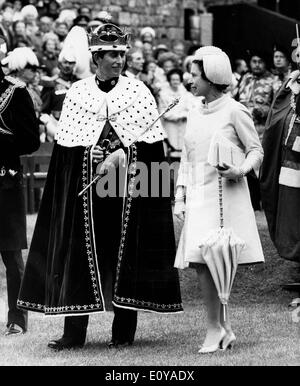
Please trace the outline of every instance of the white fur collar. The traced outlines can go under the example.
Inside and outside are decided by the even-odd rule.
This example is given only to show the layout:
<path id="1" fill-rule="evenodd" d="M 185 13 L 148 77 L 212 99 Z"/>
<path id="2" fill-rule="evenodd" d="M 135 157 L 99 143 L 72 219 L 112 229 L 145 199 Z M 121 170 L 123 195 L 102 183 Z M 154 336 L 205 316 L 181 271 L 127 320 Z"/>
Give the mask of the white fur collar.
<path id="1" fill-rule="evenodd" d="M 140 81 L 120 76 L 118 83 L 110 92 L 106 93 L 102 92 L 98 87 L 93 76 L 74 83 L 67 93 L 59 123 L 56 138 L 59 144 L 69 147 L 95 145 L 98 140 L 105 124 L 107 115 L 112 126 L 125 146 L 129 146 L 136 140 L 151 143 L 164 139 L 164 132 L 159 120 L 149 131 L 143 135 L 145 131 L 158 116 L 158 112 L 156 103 L 149 89 Z"/>

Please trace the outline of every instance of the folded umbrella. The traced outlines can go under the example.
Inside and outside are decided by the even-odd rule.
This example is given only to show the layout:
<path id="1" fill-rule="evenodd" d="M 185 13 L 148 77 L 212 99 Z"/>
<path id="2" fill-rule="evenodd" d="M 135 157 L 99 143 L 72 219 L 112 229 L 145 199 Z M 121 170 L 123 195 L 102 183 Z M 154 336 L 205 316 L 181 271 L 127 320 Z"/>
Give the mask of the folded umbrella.
<path id="1" fill-rule="evenodd" d="M 210 272 L 216 287 L 221 304 L 222 304 L 225 322 L 227 319 L 227 307 L 238 264 L 238 260 L 241 252 L 245 245 L 245 242 L 238 237 L 231 228 L 224 228 L 223 209 L 222 177 L 219 175 L 219 196 L 220 218 L 220 226 L 217 230 L 212 230 L 200 243 L 199 247 L 204 260 Z"/>

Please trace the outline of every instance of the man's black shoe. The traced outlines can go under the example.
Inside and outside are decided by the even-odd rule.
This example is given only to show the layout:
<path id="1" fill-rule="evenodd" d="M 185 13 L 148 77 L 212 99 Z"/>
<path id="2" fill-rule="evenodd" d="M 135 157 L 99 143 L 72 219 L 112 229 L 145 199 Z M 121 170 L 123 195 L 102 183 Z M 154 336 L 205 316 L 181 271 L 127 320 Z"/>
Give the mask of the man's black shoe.
<path id="1" fill-rule="evenodd" d="M 133 341 L 124 341 L 112 340 L 106 344 L 109 349 L 111 349 L 115 348 L 116 349 L 118 348 L 122 348 L 130 346 L 133 344 Z"/>
<path id="2" fill-rule="evenodd" d="M 48 343 L 48 347 L 52 349 L 57 351 L 61 351 L 65 349 L 81 348 L 85 345 L 83 344 L 85 343 L 77 342 L 69 338 L 60 338 L 62 339 L 54 340 L 53 340 Z"/>

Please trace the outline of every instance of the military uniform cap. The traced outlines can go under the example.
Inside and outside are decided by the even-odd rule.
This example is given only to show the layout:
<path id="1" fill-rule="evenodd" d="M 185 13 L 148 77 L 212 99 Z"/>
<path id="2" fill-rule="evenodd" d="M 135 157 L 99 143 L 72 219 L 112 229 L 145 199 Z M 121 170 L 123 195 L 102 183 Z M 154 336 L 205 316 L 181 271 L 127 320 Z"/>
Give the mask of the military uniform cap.
<path id="1" fill-rule="evenodd" d="M 90 18 L 86 15 L 80 15 L 76 17 L 73 22 L 75 26 L 76 25 L 88 25 L 89 21 L 90 23 Z"/>
<path id="2" fill-rule="evenodd" d="M 120 28 L 113 24 L 108 23 L 95 28 L 92 32 L 88 34 L 89 40 L 89 49 L 92 53 L 100 51 L 127 51 L 130 47 L 129 42 L 130 44 L 130 34 L 123 32 Z"/>

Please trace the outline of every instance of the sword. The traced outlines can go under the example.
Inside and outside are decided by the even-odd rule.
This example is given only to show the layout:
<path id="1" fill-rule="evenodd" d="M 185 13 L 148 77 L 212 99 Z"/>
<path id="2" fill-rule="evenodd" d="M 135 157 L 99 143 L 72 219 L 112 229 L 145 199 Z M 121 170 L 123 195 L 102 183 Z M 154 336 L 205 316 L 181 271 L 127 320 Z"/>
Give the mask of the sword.
<path id="1" fill-rule="evenodd" d="M 133 142 L 132 144 L 135 144 L 146 132 L 152 128 L 154 124 L 168 112 L 172 109 L 179 103 L 181 98 L 179 97 L 177 98 L 175 98 L 173 102 L 160 114 L 159 115 L 143 132 L 143 133 L 138 136 Z M 78 197 L 82 196 L 85 192 L 88 189 L 102 177 L 102 175 L 101 174 L 97 174 L 95 178 L 78 194 Z"/>
<path id="2" fill-rule="evenodd" d="M 11 131 L 4 129 L 0 127 L 0 133 L 6 135 L 13 135 L 13 133 Z"/>

